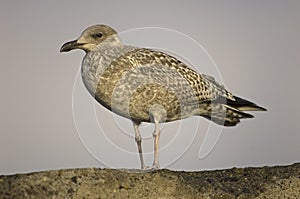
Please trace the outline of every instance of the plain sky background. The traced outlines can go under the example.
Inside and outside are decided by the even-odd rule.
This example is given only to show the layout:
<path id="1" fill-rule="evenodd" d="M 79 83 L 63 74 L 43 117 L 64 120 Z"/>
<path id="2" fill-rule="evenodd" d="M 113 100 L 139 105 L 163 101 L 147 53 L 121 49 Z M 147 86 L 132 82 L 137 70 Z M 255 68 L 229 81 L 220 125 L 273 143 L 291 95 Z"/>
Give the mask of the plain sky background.
<path id="1" fill-rule="evenodd" d="M 205 133 L 200 127 L 191 144 L 181 157 L 165 168 L 180 170 L 200 170 L 250 166 L 285 165 L 300 161 L 299 103 L 300 41 L 300 1 L 295 0 L 213 1 L 96 1 L 4 1 L 0 2 L 1 45 L 0 52 L 1 60 L 0 85 L 1 89 L 0 118 L 0 174 L 8 174 L 67 168 L 90 167 L 107 167 L 92 156 L 81 141 L 73 120 L 72 103 L 72 91 L 84 52 L 76 51 L 66 54 L 59 53 L 59 49 L 64 42 L 76 39 L 85 28 L 94 24 L 108 24 L 120 32 L 142 27 L 159 27 L 173 29 L 191 37 L 204 47 L 217 65 L 227 89 L 238 95 L 255 102 L 267 108 L 268 112 L 254 113 L 254 119 L 244 121 L 234 128 L 224 128 L 213 150 L 204 159 L 199 159 L 199 149 Z M 139 168 L 139 162 L 134 139 L 119 132 L 111 113 L 101 106 L 96 105 L 95 109 L 100 118 L 99 122 L 105 132 L 112 131 L 119 147 L 131 145 L 134 153 L 127 158 L 122 152 L 101 151 L 97 153 L 118 161 L 115 168 Z M 149 34 L 147 39 L 142 35 L 135 37 L 127 37 L 126 43 L 135 44 L 144 40 L 155 42 L 159 41 L 158 36 Z M 181 124 L 175 122 L 166 125 L 161 138 L 167 140 L 172 134 L 167 128 L 175 128 Z M 194 121 L 207 128 L 208 122 L 201 118 L 191 118 L 182 122 L 183 124 Z M 177 150 L 182 150 L 178 141 L 177 147 L 165 147 L 163 158 Z M 95 103 L 84 89 L 80 94 L 89 103 Z M 145 150 L 151 151 L 152 140 L 147 138 Z M 100 146 L 110 145 L 107 140 L 97 140 Z M 146 127 L 141 131 L 148 131 L 143 135 L 151 135 L 151 128 Z M 146 163 L 151 164 L 152 156 L 147 156 Z M 187 49 L 185 58 L 194 52 Z M 198 61 L 193 58 L 189 63 L 194 63 Z M 90 105 L 82 104 L 82 109 Z M 189 130 L 194 131 L 193 124 Z M 125 120 L 127 124 L 131 125 L 130 121 Z"/>

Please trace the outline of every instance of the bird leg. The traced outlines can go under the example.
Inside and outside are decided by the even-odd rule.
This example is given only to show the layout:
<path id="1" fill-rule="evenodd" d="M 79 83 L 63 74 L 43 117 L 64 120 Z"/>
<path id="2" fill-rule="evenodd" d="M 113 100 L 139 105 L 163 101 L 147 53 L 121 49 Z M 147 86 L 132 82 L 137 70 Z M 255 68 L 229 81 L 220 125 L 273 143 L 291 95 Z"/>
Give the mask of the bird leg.
<path id="1" fill-rule="evenodd" d="M 154 169 L 158 169 L 160 167 L 159 162 L 158 156 L 159 146 L 160 131 L 159 127 L 159 123 L 155 122 L 155 130 L 153 134 L 154 140 L 154 159 L 152 167 Z"/>
<path id="2" fill-rule="evenodd" d="M 142 140 L 139 130 L 139 127 L 140 123 L 133 122 L 133 124 L 135 132 L 135 140 L 137 144 L 138 148 L 139 154 L 141 165 L 141 169 L 145 169 L 147 168 L 144 163 L 143 157 L 142 148 L 141 144 Z"/>
<path id="3" fill-rule="evenodd" d="M 154 160 L 151 169 L 157 169 L 160 167 L 159 162 L 158 154 L 159 150 L 159 140 L 161 131 L 159 128 L 159 122 L 164 122 L 167 115 L 166 113 L 167 113 L 163 106 L 162 106 L 158 104 L 153 104 L 149 109 L 150 117 L 151 121 L 155 124 L 155 130 L 153 134 L 154 140 Z"/>

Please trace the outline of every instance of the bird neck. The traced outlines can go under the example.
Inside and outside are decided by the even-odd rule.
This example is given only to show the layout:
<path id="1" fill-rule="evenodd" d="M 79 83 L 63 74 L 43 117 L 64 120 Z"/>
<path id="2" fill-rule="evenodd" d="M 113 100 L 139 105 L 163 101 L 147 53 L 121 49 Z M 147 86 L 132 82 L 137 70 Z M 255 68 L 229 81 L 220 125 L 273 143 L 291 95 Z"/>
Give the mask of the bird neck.
<path id="1" fill-rule="evenodd" d="M 103 41 L 101 43 L 97 48 L 98 51 L 99 49 L 100 48 L 105 49 L 115 47 L 122 47 L 123 45 L 121 41 L 121 40 L 117 34 L 113 34 L 115 35 L 112 35 L 107 38 Z"/>
<path id="2" fill-rule="evenodd" d="M 81 70 L 82 78 L 85 85 L 89 92 L 94 96 L 100 80 L 102 75 L 109 66 L 116 60 L 121 57 L 128 52 L 134 50 L 136 47 L 127 46 L 122 44 L 118 36 L 116 35 L 107 39 L 99 45 L 92 51 L 86 54 L 83 60 Z"/>

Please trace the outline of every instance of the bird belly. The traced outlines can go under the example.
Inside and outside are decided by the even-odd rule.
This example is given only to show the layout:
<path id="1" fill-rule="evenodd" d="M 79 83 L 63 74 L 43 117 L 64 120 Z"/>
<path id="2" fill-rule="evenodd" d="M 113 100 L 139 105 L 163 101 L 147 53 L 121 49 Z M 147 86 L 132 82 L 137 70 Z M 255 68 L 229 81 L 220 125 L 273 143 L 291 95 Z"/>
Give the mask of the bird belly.
<path id="1" fill-rule="evenodd" d="M 131 86 L 124 82 L 115 85 L 114 89 L 106 89 L 112 85 L 111 81 L 104 81 L 99 83 L 97 91 L 95 97 L 101 104 L 109 109 L 113 112 L 129 119 L 142 122 L 153 122 L 151 115 L 151 111 L 154 107 L 158 113 L 162 115 L 161 122 L 167 122 L 177 120 L 191 116 L 196 114 L 195 110 L 198 110 L 197 105 L 186 105 L 181 103 L 176 93 L 169 89 L 169 88 L 159 84 L 154 83 L 150 83 L 144 84 L 138 86 L 134 86 L 130 84 Z M 158 109 L 155 107 L 160 107 Z"/>

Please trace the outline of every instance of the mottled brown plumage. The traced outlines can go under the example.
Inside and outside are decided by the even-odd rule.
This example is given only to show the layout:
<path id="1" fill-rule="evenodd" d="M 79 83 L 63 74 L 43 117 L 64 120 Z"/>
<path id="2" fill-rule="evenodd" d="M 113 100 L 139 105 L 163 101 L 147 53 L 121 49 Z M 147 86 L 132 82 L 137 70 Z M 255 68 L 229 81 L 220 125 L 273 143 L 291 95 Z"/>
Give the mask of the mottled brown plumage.
<path id="1" fill-rule="evenodd" d="M 141 122 L 150 122 L 155 123 L 154 142 L 154 150 L 155 154 L 153 168 L 159 168 L 158 157 L 158 144 L 160 133 L 158 123 L 177 120 L 195 115 L 200 115 L 218 124 L 228 126 L 235 126 L 241 119 L 254 117 L 242 111 L 266 110 L 253 103 L 235 96 L 229 92 L 211 76 L 200 74 L 195 71 L 176 58 L 163 52 L 150 49 L 127 46 L 122 44 L 115 30 L 108 26 L 102 25 L 97 25 L 88 28 L 84 31 L 78 40 L 68 42 L 61 47 L 61 53 L 75 49 L 82 49 L 87 53 L 82 62 L 82 75 L 83 81 L 87 89 L 94 98 L 104 106 L 112 111 L 133 121 L 140 157 L 142 170 L 146 168 L 142 156 L 141 137 L 138 128 Z"/>

